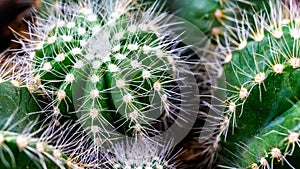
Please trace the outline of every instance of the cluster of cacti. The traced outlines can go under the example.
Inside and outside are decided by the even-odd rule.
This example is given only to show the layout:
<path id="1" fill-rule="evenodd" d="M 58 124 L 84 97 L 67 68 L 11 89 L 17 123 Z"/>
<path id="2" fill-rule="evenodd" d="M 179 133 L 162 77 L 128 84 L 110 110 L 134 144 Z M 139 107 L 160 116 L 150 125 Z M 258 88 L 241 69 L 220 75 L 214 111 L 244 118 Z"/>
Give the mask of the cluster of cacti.
<path id="1" fill-rule="evenodd" d="M 191 167 L 191 165 L 181 165 L 185 160 L 175 158 L 200 159 L 193 168 L 212 168 L 216 164 L 224 168 L 250 168 L 254 169 L 299 168 L 300 164 L 297 160 L 300 152 L 300 101 L 300 60 L 299 45 L 300 31 L 299 9 L 293 0 L 283 2 L 279 0 L 261 1 L 231 0 L 201 0 L 181 1 L 171 0 L 167 2 L 146 0 L 44 0 L 40 10 L 36 9 L 32 22 L 28 22 L 30 40 L 20 36 L 17 42 L 22 45 L 22 49 L 12 49 L 10 55 L 6 54 L 1 55 L 0 75 L 0 168 L 68 168 L 159 169 Z M 184 37 L 189 30 L 179 30 L 175 25 L 188 24 L 164 12 L 167 8 L 191 22 L 208 37 Z M 194 42 L 206 40 L 205 49 L 198 49 L 199 44 L 187 44 L 189 38 Z M 184 138 L 191 141 L 183 143 L 183 148 L 173 146 Z M 200 145 L 202 152 L 195 152 L 192 142 Z M 190 139 L 194 136 L 200 136 L 200 140 Z M 195 128 L 190 130 L 196 120 Z"/>
<path id="2" fill-rule="evenodd" d="M 139 144 L 140 139 L 145 139 L 150 143 L 143 148 L 151 148 L 153 159 L 146 161 L 141 167 L 150 168 L 173 168 L 173 164 L 167 164 L 166 159 L 160 152 L 158 148 L 150 147 L 152 141 L 159 141 L 159 134 L 178 118 L 182 120 L 177 125 L 184 125 L 185 120 L 180 111 L 191 114 L 197 113 L 185 108 L 183 100 L 185 96 L 184 90 L 191 88 L 183 75 L 194 75 L 186 65 L 185 56 L 179 55 L 186 47 L 177 47 L 179 41 L 168 27 L 169 22 L 167 14 L 162 13 L 153 13 L 160 9 L 153 5 L 148 10 L 143 9 L 139 3 L 134 1 L 128 1 L 112 0 L 100 2 L 88 1 L 72 2 L 57 2 L 53 5 L 42 7 L 46 12 L 41 12 L 34 18 L 35 22 L 29 25 L 31 39 L 20 39 L 19 43 L 23 45 L 21 50 L 14 53 L 19 57 L 24 57 L 25 65 L 22 69 L 23 82 L 28 88 L 31 94 L 42 103 L 41 110 L 32 113 L 40 116 L 40 126 L 48 126 L 55 130 L 60 126 L 70 122 L 74 124 L 73 128 L 64 128 L 66 134 L 60 137 L 78 138 L 77 134 L 71 133 L 75 128 L 79 130 L 79 135 L 85 137 L 70 148 L 65 154 L 69 167 L 75 168 L 70 164 L 81 167 L 102 168 L 107 165 L 115 168 L 119 165 L 126 165 L 126 159 L 119 159 L 120 155 L 113 152 L 117 148 L 112 145 L 112 154 L 108 159 L 109 163 L 101 162 L 106 144 L 122 137 L 131 137 Z M 93 146 L 79 147 L 83 144 L 90 144 Z M 129 152 L 128 156 L 135 156 L 134 152 Z M 138 164 L 132 164 L 131 168 L 136 168 Z M 48 132 L 46 137 L 51 137 L 52 133 Z M 58 144 L 56 139 L 50 144 Z M 71 162 L 67 160 L 75 155 Z M 158 138 L 151 138 L 157 134 Z M 79 148 L 82 153 L 77 153 Z M 84 155 L 88 156 L 83 159 Z"/>

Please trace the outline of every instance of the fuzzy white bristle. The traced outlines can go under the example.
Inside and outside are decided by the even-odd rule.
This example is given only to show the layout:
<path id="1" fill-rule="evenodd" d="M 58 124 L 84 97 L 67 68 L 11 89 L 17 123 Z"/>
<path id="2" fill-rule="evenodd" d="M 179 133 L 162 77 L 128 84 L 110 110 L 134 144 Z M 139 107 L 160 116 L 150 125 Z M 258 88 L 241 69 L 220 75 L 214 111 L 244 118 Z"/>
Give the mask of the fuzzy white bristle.
<path id="1" fill-rule="evenodd" d="M 124 37 L 124 33 L 126 32 L 123 31 L 121 31 L 119 32 L 115 34 L 114 34 L 113 38 L 115 39 L 113 40 L 118 40 L 118 41 L 122 39 Z"/>
<path id="2" fill-rule="evenodd" d="M 50 62 L 47 62 L 43 64 L 43 66 L 42 70 L 47 71 L 51 71 L 52 70 L 52 66 Z"/>
<path id="3" fill-rule="evenodd" d="M 157 49 L 156 52 L 157 57 L 161 59 L 165 56 L 164 50 L 163 52 L 161 49 Z"/>
<path id="4" fill-rule="evenodd" d="M 131 51 L 135 51 L 139 48 L 138 44 L 128 44 L 127 48 Z"/>
<path id="5" fill-rule="evenodd" d="M 126 87 L 126 83 L 125 80 L 121 79 L 117 79 L 119 80 L 116 80 L 116 86 L 121 89 L 124 89 Z"/>
<path id="6" fill-rule="evenodd" d="M 63 41 L 68 42 L 72 41 L 73 39 L 74 38 L 70 35 L 63 35 L 62 37 Z"/>
<path id="7" fill-rule="evenodd" d="M 92 9 L 83 7 L 84 8 L 82 8 L 78 11 L 84 15 L 86 15 L 86 16 L 91 14 L 93 11 Z"/>
<path id="8" fill-rule="evenodd" d="M 273 71 L 278 74 L 279 74 L 283 73 L 284 67 L 284 65 L 282 64 L 275 64 L 273 67 Z"/>
<path id="9" fill-rule="evenodd" d="M 93 22 L 97 21 L 97 15 L 93 14 L 90 14 L 87 18 L 87 19 L 89 22 Z"/>
<path id="10" fill-rule="evenodd" d="M 67 83 L 72 83 L 75 79 L 75 78 L 74 74 L 70 73 L 66 75 L 65 80 Z"/>
<path id="11" fill-rule="evenodd" d="M 93 90 L 91 90 L 90 92 L 90 96 L 93 100 L 94 99 L 99 97 L 99 92 L 100 94 L 99 90 L 95 89 Z"/>
<path id="12" fill-rule="evenodd" d="M 78 35 L 84 35 L 86 33 L 86 29 L 82 27 L 80 27 L 77 29 Z"/>
<path id="13" fill-rule="evenodd" d="M 174 57 L 172 56 L 167 56 L 167 59 L 170 64 L 174 65 L 175 63 Z"/>
<path id="14" fill-rule="evenodd" d="M 230 112 L 235 112 L 236 110 L 236 104 L 233 102 L 229 103 L 229 104 L 228 108 Z"/>
<path id="15" fill-rule="evenodd" d="M 35 47 L 36 50 L 39 50 L 43 48 L 44 42 L 40 42 L 36 44 Z"/>
<path id="16" fill-rule="evenodd" d="M 93 69 L 99 69 L 102 63 L 102 62 L 98 60 L 94 60 L 92 64 Z"/>
<path id="17" fill-rule="evenodd" d="M 62 155 L 61 151 L 56 149 L 54 149 L 52 155 L 53 153 L 53 155 L 56 159 L 60 159 Z"/>
<path id="18" fill-rule="evenodd" d="M 146 70 L 143 70 L 142 74 L 142 78 L 147 79 L 151 77 L 151 75 L 150 71 Z"/>
<path id="19" fill-rule="evenodd" d="M 66 98 L 66 92 L 62 90 L 58 90 L 57 93 L 57 99 L 60 101 Z"/>
<path id="20" fill-rule="evenodd" d="M 240 99 L 244 100 L 245 99 L 249 96 L 249 93 L 247 89 L 243 87 L 240 89 L 239 95 Z"/>
<path id="21" fill-rule="evenodd" d="M 129 102 L 130 104 L 133 100 L 134 99 L 132 95 L 131 94 L 127 94 L 123 96 L 123 101 L 128 104 Z"/>
<path id="22" fill-rule="evenodd" d="M 98 117 L 99 113 L 99 111 L 98 110 L 94 108 L 95 109 L 90 110 L 89 114 L 90 116 L 90 117 L 94 118 Z"/>
<path id="23" fill-rule="evenodd" d="M 92 34 L 94 34 L 94 35 L 100 32 L 101 28 L 100 26 L 94 26 L 92 29 Z"/>
<path id="24" fill-rule="evenodd" d="M 57 37 L 53 36 L 52 37 L 48 37 L 47 40 L 47 42 L 51 44 L 55 43 L 55 42 L 57 39 Z"/>
<path id="25" fill-rule="evenodd" d="M 276 159 L 280 160 L 281 156 L 282 158 L 281 150 L 277 148 L 272 148 L 271 153 L 270 151 L 272 158 L 276 158 Z"/>
<path id="26" fill-rule="evenodd" d="M 71 52 L 73 55 L 77 55 L 81 54 L 81 49 L 77 47 L 78 48 L 73 48 L 71 51 Z"/>
<path id="27" fill-rule="evenodd" d="M 36 149 L 39 153 L 43 153 L 45 150 L 45 145 L 44 147 L 43 143 L 38 142 L 36 145 Z"/>
<path id="28" fill-rule="evenodd" d="M 56 62 L 61 62 L 65 60 L 65 54 L 63 53 L 61 53 L 57 55 L 55 59 Z"/>
<path id="29" fill-rule="evenodd" d="M 137 30 L 137 26 L 135 25 L 132 25 L 128 26 L 127 30 L 131 33 L 135 33 Z"/>
<path id="30" fill-rule="evenodd" d="M 238 46 L 238 50 L 240 50 L 244 49 L 247 45 L 247 40 L 244 40 L 240 42 Z"/>
<path id="31" fill-rule="evenodd" d="M 87 41 L 85 40 L 80 40 L 80 45 L 81 47 L 85 47 L 87 45 Z"/>
<path id="32" fill-rule="evenodd" d="M 215 18 L 220 19 L 224 16 L 223 11 L 220 9 L 216 9 L 214 13 Z"/>
<path id="33" fill-rule="evenodd" d="M 300 67 L 300 58 L 291 58 L 289 61 L 290 65 L 295 69 Z"/>
<path id="34" fill-rule="evenodd" d="M 148 54 L 154 49 L 152 47 L 145 45 L 143 47 L 143 52 L 144 54 Z"/>
<path id="35" fill-rule="evenodd" d="M 136 68 L 140 67 L 140 63 L 136 60 L 132 60 L 131 59 L 130 64 L 132 68 Z"/>
<path id="36" fill-rule="evenodd" d="M 16 80 L 11 80 L 11 82 L 13 85 L 13 86 L 18 88 L 19 86 L 20 88 L 20 82 Z"/>
<path id="37" fill-rule="evenodd" d="M 68 28 L 70 29 L 75 27 L 76 26 L 75 22 L 68 22 L 67 25 Z"/>
<path id="38" fill-rule="evenodd" d="M 77 60 L 75 64 L 74 63 L 74 68 L 79 69 L 83 68 L 84 64 L 82 60 Z"/>
<path id="39" fill-rule="evenodd" d="M 140 30 L 145 31 L 147 31 L 149 28 L 148 24 L 144 23 L 140 23 L 142 24 L 138 24 L 140 25 L 138 26 Z"/>
<path id="40" fill-rule="evenodd" d="M 18 148 L 23 149 L 21 148 L 26 148 L 28 145 L 28 139 L 26 137 L 22 136 L 18 136 L 16 139 L 16 143 L 18 147 Z"/>
<path id="41" fill-rule="evenodd" d="M 156 81 L 153 85 L 154 90 L 159 91 L 161 91 L 162 87 L 161 83 L 158 81 Z"/>
<path id="42" fill-rule="evenodd" d="M 0 147 L 5 141 L 5 136 L 4 138 L 3 134 L 0 133 Z"/>
<path id="43" fill-rule="evenodd" d="M 134 126 L 133 127 L 134 130 L 139 132 L 140 130 L 141 132 L 142 126 L 139 124 L 137 124 Z"/>
<path id="44" fill-rule="evenodd" d="M 298 142 L 300 134 L 296 132 L 291 132 L 288 137 L 289 144 L 290 143 L 294 143 Z"/>
<path id="45" fill-rule="evenodd" d="M 60 27 L 59 28 L 64 26 L 65 25 L 65 21 L 61 20 L 58 20 L 56 24 L 58 26 L 56 27 Z"/>
<path id="46" fill-rule="evenodd" d="M 109 57 L 110 54 L 107 55 L 109 56 L 105 56 L 101 58 L 101 59 L 103 63 L 110 62 L 111 60 L 110 55 Z"/>
<path id="47" fill-rule="evenodd" d="M 254 78 L 254 80 L 255 82 L 260 84 L 261 83 L 265 80 L 266 76 L 264 72 L 259 72 Z"/>
<path id="48" fill-rule="evenodd" d="M 113 64 L 109 64 L 108 66 L 108 70 L 113 73 L 120 71 L 118 70 L 120 69 L 116 66 L 118 65 Z"/>
<path id="49" fill-rule="evenodd" d="M 254 40 L 257 42 L 261 42 L 264 38 L 265 37 L 263 33 L 259 33 L 255 35 L 254 36 Z"/>
<path id="50" fill-rule="evenodd" d="M 283 35 L 283 34 L 282 30 L 278 29 L 277 29 L 273 31 L 272 34 L 275 38 L 280 39 Z"/>
<path id="51" fill-rule="evenodd" d="M 99 80 L 100 78 L 95 74 L 93 74 L 90 79 L 93 84 L 94 82 L 94 84 L 100 81 Z"/>
<path id="52" fill-rule="evenodd" d="M 33 59 L 36 55 L 36 53 L 34 52 L 30 52 L 29 55 L 30 59 Z"/>
<path id="53" fill-rule="evenodd" d="M 135 120 L 138 118 L 138 113 L 135 109 L 133 112 L 129 113 L 129 115 L 130 119 Z"/>
<path id="54" fill-rule="evenodd" d="M 91 126 L 91 132 L 94 133 L 98 133 L 100 130 L 101 129 L 97 126 Z"/>
<path id="55" fill-rule="evenodd" d="M 291 37 L 293 37 L 295 39 L 299 39 L 300 37 L 300 30 L 298 29 L 291 29 L 290 32 Z"/>
<path id="56" fill-rule="evenodd" d="M 117 45 L 113 47 L 112 50 L 114 52 L 118 52 L 121 48 L 121 46 L 119 45 Z"/>
<path id="57" fill-rule="evenodd" d="M 264 166 L 268 166 L 268 160 L 267 162 L 266 158 L 262 157 L 263 158 L 259 158 L 261 159 L 259 160 L 261 165 Z"/>
<path id="58" fill-rule="evenodd" d="M 112 167 L 117 169 L 121 168 L 121 165 L 120 164 L 116 164 Z"/>
<path id="59" fill-rule="evenodd" d="M 115 55 L 116 59 L 121 60 L 125 59 L 127 57 L 123 54 L 118 53 Z"/>
<path id="60" fill-rule="evenodd" d="M 61 113 L 59 108 L 56 106 L 55 106 L 53 110 L 53 114 L 57 116 L 61 114 L 59 113 Z"/>
<path id="61" fill-rule="evenodd" d="M 155 166 L 156 168 L 157 169 L 163 169 L 163 166 L 159 164 Z"/>
<path id="62" fill-rule="evenodd" d="M 251 165 L 251 169 L 258 169 L 258 167 L 259 169 L 258 164 L 254 163 L 252 164 Z"/>
<path id="63" fill-rule="evenodd" d="M 226 53 L 225 57 L 224 62 L 227 63 L 231 62 L 232 58 L 232 53 Z"/>

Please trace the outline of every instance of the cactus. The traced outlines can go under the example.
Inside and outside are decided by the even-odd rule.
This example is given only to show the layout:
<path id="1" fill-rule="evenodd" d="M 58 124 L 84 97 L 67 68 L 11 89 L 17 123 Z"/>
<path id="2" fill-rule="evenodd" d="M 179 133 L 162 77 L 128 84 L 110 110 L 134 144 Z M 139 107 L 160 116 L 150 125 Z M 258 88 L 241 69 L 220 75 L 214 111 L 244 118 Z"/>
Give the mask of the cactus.
<path id="1" fill-rule="evenodd" d="M 28 114 L 40 111 L 40 108 L 33 96 L 28 90 L 28 89 L 24 84 L 26 80 L 26 71 L 24 71 L 23 67 L 26 67 L 26 59 L 22 59 L 22 57 L 14 56 L 9 55 L 8 50 L 0 54 L 0 63 L 1 61 L 0 70 L 0 88 L 1 92 L 0 99 L 1 100 L 0 105 L 1 118 L 0 121 L 0 128 L 3 128 L 8 121 L 12 121 L 12 116 L 15 121 L 20 121 L 15 126 L 11 128 L 13 132 L 18 132 L 22 131 L 28 122 L 36 118 L 36 115 L 31 115 L 27 118 Z"/>
<path id="2" fill-rule="evenodd" d="M 216 42 L 223 41 L 224 32 L 226 32 L 226 27 L 234 26 L 235 22 L 235 17 L 241 19 L 242 15 L 241 14 L 244 10 L 248 11 L 248 8 L 258 10 L 266 7 L 265 5 L 267 1 L 265 0 L 255 0 L 251 1 L 243 0 L 205 0 L 201 1 L 197 0 L 184 1 L 178 0 L 168 0 L 168 4 L 169 10 L 173 12 L 177 15 L 189 21 L 199 28 L 202 32 L 206 34 L 209 38 L 213 38 Z"/>
<path id="3" fill-rule="evenodd" d="M 55 148 L 55 146 L 52 146 L 47 143 L 47 137 L 33 137 L 34 132 L 28 132 L 28 125 L 26 129 L 28 133 L 24 133 L 20 134 L 19 133 L 11 132 L 7 130 L 0 130 L 0 152 L 1 156 L 0 165 L 3 167 L 14 169 L 19 168 L 37 168 L 50 169 L 59 168 L 63 169 L 68 168 L 79 168 L 79 165 L 75 164 L 73 160 L 65 155 L 63 153 L 60 149 Z M 28 123 L 31 125 L 33 123 Z"/>
<path id="4" fill-rule="evenodd" d="M 38 115 L 44 116 L 43 111 L 40 110 L 43 104 L 39 104 L 41 100 L 36 100 L 41 98 L 30 93 L 30 86 L 23 85 L 27 82 L 27 72 L 22 68 L 26 67 L 26 60 L 16 55 L 10 55 L 6 52 L 1 54 L 1 66 L 0 73 L 1 77 L 0 88 L 1 92 L 0 99 L 1 100 L 0 105 L 0 155 L 1 153 L 0 164 L 1 168 L 15 169 L 18 168 L 41 168 L 46 169 L 55 168 L 59 168 L 63 169 L 68 168 L 78 168 L 77 161 L 81 153 L 74 151 L 66 151 L 71 145 L 75 147 L 85 143 L 76 140 L 77 133 L 70 124 L 67 126 L 68 122 L 60 127 L 53 127 L 53 124 L 41 125 L 42 118 Z M 67 128 L 72 129 L 72 134 L 63 132 L 62 128 Z M 66 137 L 67 135 L 71 140 L 64 140 L 56 141 L 61 137 Z M 83 157 L 80 161 L 81 166 L 85 163 Z M 69 155 L 69 157 L 63 152 L 65 152 Z"/>
<path id="5" fill-rule="evenodd" d="M 175 163 L 171 163 L 172 158 L 168 157 L 170 152 L 170 144 L 164 145 L 163 146 L 157 143 L 153 143 L 145 142 L 145 140 L 137 140 L 133 142 L 121 143 L 113 145 L 110 151 L 114 154 L 108 161 L 110 166 L 114 169 L 121 169 L 125 168 L 132 169 L 138 168 L 139 169 L 145 168 L 154 169 L 175 169 Z"/>
<path id="6" fill-rule="evenodd" d="M 246 32 L 247 36 L 242 42 L 237 45 L 228 41 L 231 46 L 223 47 L 219 47 L 222 49 L 232 49 L 222 53 L 227 53 L 224 62 L 224 74 L 226 78 L 226 88 L 222 89 L 227 92 L 226 97 L 221 107 L 225 107 L 225 112 L 221 111 L 217 140 L 223 135 L 221 154 L 221 162 L 223 166 L 228 166 L 242 168 L 299 168 L 299 162 L 296 161 L 296 157 L 299 156 L 299 121 L 299 100 L 300 92 L 299 73 L 300 61 L 298 49 L 299 47 L 299 26 L 298 13 L 293 6 L 287 6 L 278 1 L 271 2 L 269 11 L 265 18 L 260 18 L 257 13 L 254 17 L 263 19 L 251 27 L 244 27 L 242 21 L 239 28 L 234 28 L 234 31 Z M 259 33 L 261 38 L 256 38 Z"/>
<path id="7" fill-rule="evenodd" d="M 137 137 L 150 136 L 148 135 L 159 133 L 152 123 L 166 123 L 166 119 L 173 119 L 177 117 L 176 113 L 181 110 L 183 93 L 180 93 L 179 88 L 189 88 L 188 83 L 179 87 L 180 83 L 185 83 L 185 77 L 181 77 L 182 72 L 194 76 L 192 72 L 185 66 L 185 58 L 179 58 L 178 54 L 186 48 L 176 48 L 177 39 L 172 39 L 172 35 L 163 25 L 163 19 L 168 20 L 166 14 L 155 14 L 156 6 L 151 7 L 144 12 L 129 1 L 104 2 L 96 5 L 91 1 L 84 1 L 79 4 L 71 3 L 61 4 L 61 10 L 57 10 L 55 14 L 51 15 L 46 19 L 38 19 L 37 26 L 32 26 L 29 30 L 34 30 L 31 35 L 34 40 L 23 48 L 31 60 L 28 69 L 32 77 L 29 85 L 36 91 L 43 92 L 49 99 L 51 103 L 46 107 L 51 109 L 52 115 L 56 119 L 68 117 L 76 120 L 85 127 L 87 132 L 91 134 L 97 140 L 103 136 L 105 141 L 109 136 L 111 128 L 127 135 Z"/>

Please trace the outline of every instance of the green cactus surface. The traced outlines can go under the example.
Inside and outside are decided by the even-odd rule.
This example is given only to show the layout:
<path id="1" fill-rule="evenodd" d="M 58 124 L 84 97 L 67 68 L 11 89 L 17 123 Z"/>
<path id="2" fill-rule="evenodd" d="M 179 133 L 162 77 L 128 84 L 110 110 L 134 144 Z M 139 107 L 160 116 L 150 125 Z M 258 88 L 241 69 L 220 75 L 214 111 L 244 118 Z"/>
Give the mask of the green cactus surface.
<path id="1" fill-rule="evenodd" d="M 5 127 L 9 127 L 10 126 L 6 126 L 7 121 L 9 121 L 13 120 L 14 121 L 10 123 L 17 122 L 19 123 L 13 127 L 11 131 L 17 132 L 21 132 L 26 126 L 29 122 L 36 118 L 34 114 L 30 116 L 28 114 L 40 111 L 40 107 L 38 106 L 37 102 L 31 94 L 26 87 L 19 86 L 19 82 L 15 81 L 9 82 L 11 81 L 7 81 L 5 82 L 1 82 L 0 85 L 1 94 L 0 97 L 1 100 L 0 105 L 1 118 L 0 122 L 0 126 L 1 128 Z"/>
<path id="2" fill-rule="evenodd" d="M 227 98 L 225 102 L 226 110 L 223 120 L 220 124 L 220 128 L 222 132 L 226 133 L 222 143 L 222 149 L 221 154 L 225 157 L 222 161 L 226 164 L 233 165 L 240 168 L 299 168 L 299 163 L 294 159 L 299 153 L 299 148 L 298 144 L 299 140 L 299 109 L 300 87 L 299 79 L 300 75 L 299 43 L 298 41 L 299 37 L 297 22 L 293 21 L 288 23 L 283 23 L 279 22 L 270 29 L 265 29 L 264 38 L 245 41 L 244 45 L 240 45 L 235 51 L 228 55 L 224 68 L 224 72 L 226 79 L 227 89 Z M 283 18 L 276 18 L 281 20 Z"/>
<path id="3" fill-rule="evenodd" d="M 21 134 L 13 132 L 1 130 L 0 133 L 0 150 L 1 158 L 0 163 L 1 167 L 4 167 L 10 169 L 26 168 L 39 169 L 53 169 L 62 168 L 60 169 L 69 168 L 73 168 L 80 167 L 72 163 L 72 160 L 67 158 L 60 150 L 56 149 L 52 146 L 48 145 L 43 139 L 39 138 L 33 138 L 28 134 Z"/>
<path id="4" fill-rule="evenodd" d="M 165 14 L 150 16 L 152 8 L 139 14 L 139 9 L 131 6 L 130 3 L 121 2 L 112 5 L 114 9 L 104 14 L 100 14 L 94 6 L 81 6 L 77 11 L 67 10 L 60 14 L 50 17 L 51 27 L 46 29 L 44 36 L 30 54 L 32 58 L 33 86 L 47 95 L 55 98 L 52 104 L 54 116 L 68 116 L 81 122 L 95 138 L 112 128 L 128 135 L 141 137 L 157 133 L 152 123 L 159 123 L 168 118 L 172 118 L 180 109 L 181 95 L 179 90 L 178 81 L 183 82 L 183 77 L 178 77 L 178 73 L 184 72 L 190 74 L 194 74 L 180 65 L 182 61 L 178 62 L 179 58 L 177 54 L 181 49 L 175 49 L 176 39 L 170 39 L 171 35 L 163 32 L 163 28 L 159 25 Z M 132 20 L 128 16 L 134 18 L 131 12 L 132 7 L 141 19 Z"/>
<path id="5" fill-rule="evenodd" d="M 268 7 L 267 0 L 254 0 L 250 1 L 240 0 L 191 0 L 187 1 L 177 0 L 168 0 L 167 2 L 169 10 L 173 12 L 174 14 L 187 20 L 192 23 L 196 26 L 204 33 L 210 38 L 214 38 L 217 42 L 221 40 L 225 33 L 228 34 L 232 33 L 227 31 L 226 27 L 232 27 L 236 24 L 237 20 L 242 20 L 243 18 L 242 13 L 248 13 L 249 9 L 255 9 L 255 12 Z M 254 23 L 251 19 L 252 12 L 248 14 L 252 25 Z"/>

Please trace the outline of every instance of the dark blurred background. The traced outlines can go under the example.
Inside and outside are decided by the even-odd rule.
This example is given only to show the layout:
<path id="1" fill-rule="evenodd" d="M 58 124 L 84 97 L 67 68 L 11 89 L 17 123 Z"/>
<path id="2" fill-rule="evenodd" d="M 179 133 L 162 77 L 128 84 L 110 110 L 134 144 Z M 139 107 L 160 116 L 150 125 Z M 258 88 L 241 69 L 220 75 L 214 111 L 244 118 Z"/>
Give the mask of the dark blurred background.
<path id="1" fill-rule="evenodd" d="M 12 29 L 20 34 L 22 34 L 22 36 L 26 36 L 23 32 L 27 30 L 27 26 L 23 19 L 26 18 L 30 17 L 31 9 L 32 11 L 31 7 L 35 6 L 36 7 L 40 6 L 40 4 L 41 0 L 0 0 L 0 39 L 1 41 L 0 46 L 0 50 L 2 51 L 9 47 L 17 47 L 18 44 L 11 42 L 11 41 L 14 37 L 13 33 L 11 29 Z"/>

